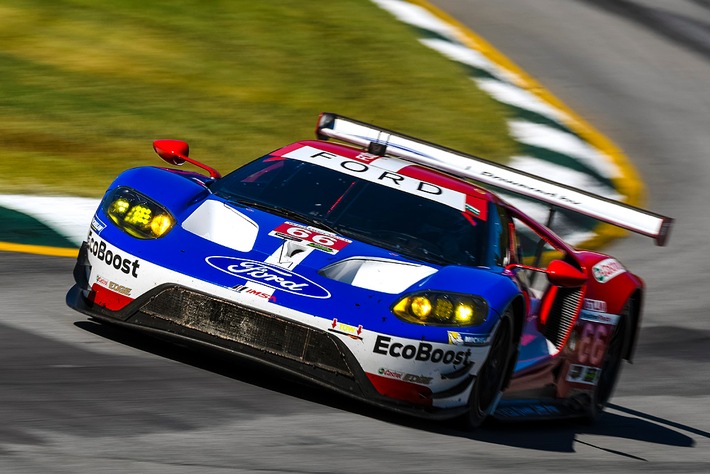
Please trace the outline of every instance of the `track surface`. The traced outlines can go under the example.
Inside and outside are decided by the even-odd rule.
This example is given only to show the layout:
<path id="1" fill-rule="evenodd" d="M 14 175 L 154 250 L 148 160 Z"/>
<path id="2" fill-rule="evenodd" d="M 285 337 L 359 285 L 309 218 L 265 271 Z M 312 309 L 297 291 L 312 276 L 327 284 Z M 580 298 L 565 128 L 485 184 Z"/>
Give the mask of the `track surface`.
<path id="1" fill-rule="evenodd" d="M 710 55 L 703 45 L 710 21 L 708 1 L 656 2 L 545 0 L 440 0 L 433 2 L 487 39 L 618 144 L 634 161 L 649 188 L 651 208 L 678 219 L 668 248 L 656 248 L 648 238 L 631 237 L 615 244 L 611 252 L 646 279 L 649 290 L 641 340 L 634 365 L 625 367 L 613 404 L 596 426 L 581 426 L 571 423 L 496 425 L 468 434 L 441 424 L 433 427 L 378 411 L 318 389 L 283 379 L 269 370 L 186 351 L 89 322 L 64 306 L 64 295 L 71 282 L 72 259 L 0 253 L 0 473 L 197 472 L 424 472 L 428 471 L 621 472 L 710 472 L 710 323 L 709 230 L 710 176 Z"/>

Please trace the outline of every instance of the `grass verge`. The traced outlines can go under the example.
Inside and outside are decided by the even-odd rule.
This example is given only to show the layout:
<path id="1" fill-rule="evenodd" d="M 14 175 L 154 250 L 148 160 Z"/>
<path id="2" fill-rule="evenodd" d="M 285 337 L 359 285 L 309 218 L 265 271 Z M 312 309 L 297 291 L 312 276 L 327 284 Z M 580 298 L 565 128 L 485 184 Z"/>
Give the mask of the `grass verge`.
<path id="1" fill-rule="evenodd" d="M 0 0 L 0 15 L 4 20 L 0 35 L 0 154 L 0 192 L 99 196 L 117 173 L 129 167 L 161 163 L 150 147 L 155 138 L 175 138 L 189 141 L 192 155 L 224 172 L 294 140 L 312 138 L 318 112 L 333 111 L 497 161 L 514 154 L 517 145 L 507 136 L 505 109 L 478 90 L 460 67 L 420 44 L 415 32 L 369 1 L 307 2 L 295 0 L 252 1 L 240 0 L 205 2 L 185 0 L 156 1 L 120 0 L 97 2 L 89 0 Z"/>

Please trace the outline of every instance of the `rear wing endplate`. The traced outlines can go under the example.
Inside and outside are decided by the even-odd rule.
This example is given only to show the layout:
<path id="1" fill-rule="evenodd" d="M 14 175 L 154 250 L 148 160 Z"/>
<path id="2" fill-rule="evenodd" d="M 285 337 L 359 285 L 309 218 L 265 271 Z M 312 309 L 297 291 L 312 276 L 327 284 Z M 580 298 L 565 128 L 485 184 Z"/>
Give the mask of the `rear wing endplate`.
<path id="1" fill-rule="evenodd" d="M 673 219 L 613 200 L 480 158 L 388 130 L 331 113 L 322 113 L 315 130 L 319 139 L 327 140 L 331 138 L 367 148 L 370 153 L 378 155 L 386 154 L 495 187 L 585 215 L 652 238 L 661 246 L 666 244 L 672 224 Z"/>

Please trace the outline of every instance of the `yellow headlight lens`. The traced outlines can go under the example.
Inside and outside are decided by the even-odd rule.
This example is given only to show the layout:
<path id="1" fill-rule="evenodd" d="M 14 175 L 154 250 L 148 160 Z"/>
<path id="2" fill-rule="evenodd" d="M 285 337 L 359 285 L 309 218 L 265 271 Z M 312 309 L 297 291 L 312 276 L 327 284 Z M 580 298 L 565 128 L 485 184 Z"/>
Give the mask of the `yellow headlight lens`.
<path id="1" fill-rule="evenodd" d="M 474 314 L 474 310 L 473 306 L 462 302 L 459 302 L 456 307 L 454 317 L 456 321 L 461 324 L 465 324 L 469 323 L 472 319 Z"/>
<path id="2" fill-rule="evenodd" d="M 175 221 L 171 214 L 165 209 L 154 201 L 132 189 L 120 186 L 105 197 L 102 207 L 114 224 L 132 236 L 142 239 L 154 239 L 165 235 L 173 226 Z"/>
<path id="3" fill-rule="evenodd" d="M 150 224 L 152 232 L 158 237 L 162 236 L 164 234 L 172 228 L 173 222 L 172 217 L 166 214 L 159 214 L 152 219 Z"/>
<path id="4" fill-rule="evenodd" d="M 431 312 L 432 308 L 431 302 L 427 298 L 423 296 L 418 296 L 411 299 L 411 310 L 414 315 L 419 318 L 423 320 L 427 318 Z"/>
<path id="5" fill-rule="evenodd" d="M 130 203 L 127 199 L 119 198 L 114 201 L 111 204 L 108 211 L 109 215 L 116 215 L 121 216 L 125 215 L 130 207 Z"/>
<path id="6" fill-rule="evenodd" d="M 451 293 L 438 291 L 425 291 L 403 297 L 392 306 L 391 311 L 400 318 L 406 321 L 420 324 L 444 326 L 479 326 L 484 323 L 487 317 L 488 309 L 486 301 L 482 297 L 466 294 Z"/>
<path id="7" fill-rule="evenodd" d="M 434 316 L 440 321 L 446 321 L 450 319 L 452 315 L 453 311 L 453 305 L 449 299 L 443 298 L 437 298 L 435 307 L 434 312 Z"/>
<path id="8" fill-rule="evenodd" d="M 124 219 L 125 222 L 136 226 L 144 226 L 149 223 L 151 219 L 152 211 L 147 206 L 143 205 L 135 205 L 129 210 Z"/>

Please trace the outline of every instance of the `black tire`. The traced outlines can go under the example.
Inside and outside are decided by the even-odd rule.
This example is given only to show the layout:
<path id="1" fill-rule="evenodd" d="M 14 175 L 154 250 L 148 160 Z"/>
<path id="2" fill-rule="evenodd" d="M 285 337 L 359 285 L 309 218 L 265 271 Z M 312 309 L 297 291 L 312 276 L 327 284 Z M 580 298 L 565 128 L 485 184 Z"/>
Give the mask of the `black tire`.
<path id="1" fill-rule="evenodd" d="M 622 364 L 628 341 L 629 332 L 628 330 L 633 304 L 633 300 L 628 300 L 623 309 L 618 322 L 611 336 L 601 367 L 601 373 L 592 397 L 586 418 L 588 422 L 595 422 L 599 417 L 608 403 L 612 395 L 621 371 Z"/>
<path id="2" fill-rule="evenodd" d="M 499 323 L 494 336 L 489 354 L 482 367 L 480 368 L 469 399 L 470 410 L 461 418 L 465 429 L 475 429 L 479 427 L 490 413 L 500 394 L 509 371 L 510 366 L 513 362 L 513 332 L 512 313 L 509 308 L 504 314 Z"/>

